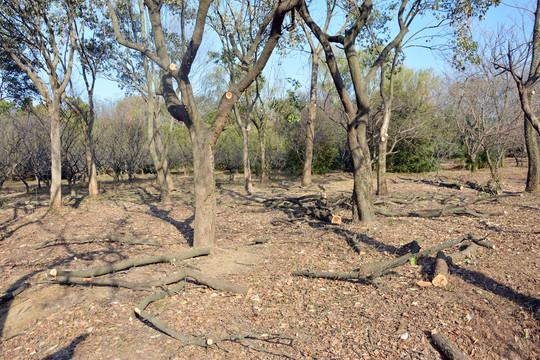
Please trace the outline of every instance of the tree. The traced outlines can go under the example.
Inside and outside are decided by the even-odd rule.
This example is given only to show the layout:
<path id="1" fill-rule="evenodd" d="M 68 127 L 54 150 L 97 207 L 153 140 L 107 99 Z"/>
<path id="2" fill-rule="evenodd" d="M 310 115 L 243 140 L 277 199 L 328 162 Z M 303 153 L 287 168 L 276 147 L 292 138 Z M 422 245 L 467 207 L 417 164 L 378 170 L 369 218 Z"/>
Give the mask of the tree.
<path id="1" fill-rule="evenodd" d="M 215 244 L 216 205 L 214 171 L 214 146 L 227 121 L 230 111 L 243 93 L 263 70 L 281 35 L 286 14 L 291 11 L 298 1 L 291 0 L 281 2 L 275 5 L 260 24 L 255 38 L 257 42 L 264 41 L 265 45 L 261 48 L 259 56 L 250 66 L 250 70 L 239 78 L 220 99 L 215 112 L 216 116 L 213 124 L 209 125 L 200 113 L 189 77 L 196 57 L 201 45 L 211 0 L 202 0 L 194 10 L 196 14 L 191 39 L 183 42 L 185 34 L 186 5 L 181 1 L 182 6 L 172 8 L 180 13 L 181 35 L 181 45 L 185 47 L 180 65 L 170 62 L 170 57 L 166 41 L 165 28 L 160 17 L 167 7 L 162 0 L 145 0 L 144 4 L 151 23 L 155 52 L 130 40 L 122 34 L 113 4 L 107 0 L 115 32 L 115 37 L 120 44 L 141 52 L 160 67 L 163 73 L 159 90 L 165 101 L 169 113 L 176 119 L 185 123 L 190 132 L 193 149 L 193 156 L 195 191 L 194 247 Z M 179 97 L 173 82 L 174 78 L 180 95 Z"/>
<path id="2" fill-rule="evenodd" d="M 381 63 L 380 84 L 379 89 L 383 105 L 383 120 L 380 129 L 377 163 L 377 195 L 387 195 L 388 193 L 386 170 L 387 166 L 386 161 L 387 157 L 388 133 L 392 111 L 392 105 L 394 94 L 394 77 L 396 70 L 398 57 L 400 52 L 400 46 L 398 45 L 395 50 L 391 65 L 389 69 L 388 90 L 387 94 L 385 90 L 386 66 Z"/>
<path id="3" fill-rule="evenodd" d="M 234 9 L 235 3 L 216 1 L 213 7 L 213 13 L 210 19 L 210 24 L 219 37 L 223 48 L 221 55 L 215 52 L 214 56 L 227 69 L 230 85 L 234 85 L 237 80 L 245 76 L 249 71 L 252 63 L 256 61 L 262 48 L 265 44 L 256 38 L 260 37 L 257 25 L 266 20 L 266 14 L 270 11 L 272 4 L 262 1 L 243 1 L 240 8 Z M 259 75 L 253 84 L 244 91 L 242 103 L 240 99 L 233 107 L 233 112 L 236 123 L 241 132 L 243 140 L 243 160 L 245 191 L 250 195 L 253 190 L 250 156 L 250 137 L 251 127 L 254 117 L 254 109 L 259 99 L 260 90 L 266 81 Z"/>
<path id="4" fill-rule="evenodd" d="M 159 68 L 153 63 L 141 52 L 122 47 L 116 49 L 110 62 L 113 71 L 109 74 L 111 78 L 119 82 L 121 86 L 129 93 L 141 94 L 146 106 L 147 128 L 148 144 L 152 161 L 156 172 L 158 185 L 161 193 L 160 199 L 162 203 L 170 203 L 170 193 L 174 188 L 169 166 L 168 153 L 170 140 L 163 135 L 162 124 L 163 99 L 154 93 L 159 81 Z M 121 7 L 120 25 L 129 34 L 129 38 L 136 43 L 146 48 L 151 48 L 149 26 L 147 19 L 144 14 L 144 4 L 139 0 L 138 5 L 139 13 L 135 13 L 130 5 Z M 173 46 L 179 42 L 175 34 L 167 34 L 167 41 Z M 169 128 L 170 134 L 173 124 L 172 117 Z M 140 71 L 141 67 L 144 71 Z"/>
<path id="5" fill-rule="evenodd" d="M 39 93 L 30 78 L 26 74 L 11 57 L 8 53 L 0 49 L 0 100 L 12 102 L 15 105 L 20 105 L 27 99 L 32 99 L 38 97 Z"/>
<path id="6" fill-rule="evenodd" d="M 50 199 L 52 208 L 60 208 L 62 204 L 61 183 L 61 128 L 60 109 L 72 71 L 76 38 L 74 30 L 75 14 L 74 3 L 70 1 L 49 2 L 40 0 L 25 0 L 16 2 L 8 0 L 1 0 L 0 5 L 0 42 L 3 52 L 7 53 L 32 81 L 38 90 L 47 108 L 50 122 L 51 152 L 51 172 Z M 65 67 L 60 66 L 60 61 L 64 61 Z"/>
<path id="7" fill-rule="evenodd" d="M 365 0 L 359 5 L 349 2 L 344 3 L 344 8 L 348 13 L 352 12 L 351 19 L 342 33 L 336 36 L 330 36 L 323 31 L 312 18 L 304 0 L 299 7 L 299 12 L 303 19 L 322 45 L 325 52 L 327 65 L 348 119 L 347 132 L 347 138 L 352 157 L 354 182 L 353 195 L 353 221 L 371 221 L 374 217 L 372 191 L 371 158 L 366 134 L 371 106 L 368 90 L 368 85 L 380 67 L 386 60 L 391 51 L 402 43 L 410 25 L 415 18 L 429 11 L 435 11 L 452 20 L 453 24 L 460 24 L 464 19 L 482 12 L 493 2 L 476 0 L 459 2 L 449 1 L 426 1 L 418 0 L 412 1 L 404 0 L 389 5 L 387 9 L 381 8 L 374 10 L 374 3 L 370 0 Z M 377 34 L 368 31 L 376 18 L 382 23 L 374 29 L 383 29 L 387 22 L 395 18 L 399 26 L 399 32 L 391 37 L 386 43 L 367 65 L 365 71 L 363 71 L 356 45 L 359 39 L 367 41 L 371 38 L 375 39 Z M 338 67 L 335 51 L 332 44 L 336 44 L 343 48 L 349 66 L 347 71 L 351 78 L 355 99 L 351 100 L 342 75 Z M 457 39 L 461 41 L 467 36 L 463 36 Z M 393 16 L 387 13 L 394 12 Z"/>
<path id="8" fill-rule="evenodd" d="M 347 133 L 347 138 L 353 161 L 353 175 L 354 179 L 353 198 L 353 221 L 371 221 L 374 217 L 372 191 L 371 158 L 366 135 L 370 106 L 367 85 L 389 53 L 394 48 L 400 43 L 408 30 L 406 26 L 416 15 L 418 10 L 414 6 L 404 18 L 407 1 L 403 1 L 399 7 L 398 16 L 400 31 L 381 51 L 374 63 L 369 67 L 367 73 L 363 73 L 356 48 L 356 43 L 361 32 L 367 24 L 373 9 L 372 1 L 364 1 L 359 7 L 351 6 L 348 10 L 354 12 L 354 16 L 342 35 L 330 36 L 319 27 L 312 18 L 304 2 L 299 9 L 299 13 L 322 45 L 326 56 L 327 65 L 348 118 Z M 342 76 L 339 70 L 334 50 L 330 43 L 336 43 L 343 46 L 349 67 L 350 74 L 354 88 L 355 98 L 354 103 L 350 98 Z"/>
<path id="9" fill-rule="evenodd" d="M 307 27 L 303 20 L 301 24 L 310 48 L 311 75 L 310 80 L 310 87 L 308 111 L 305 136 L 305 151 L 302 178 L 302 186 L 311 186 L 312 178 L 313 154 L 314 140 L 315 134 L 314 123 L 317 116 L 317 100 L 318 78 L 320 58 L 322 51 L 322 46 L 319 42 L 316 46 Z M 325 34 L 327 32 L 334 9 L 337 4 L 337 1 L 327 1 L 327 10 L 326 19 L 322 30 Z M 343 29 L 337 32 L 340 33 Z"/>
<path id="10" fill-rule="evenodd" d="M 531 37 L 528 39 L 523 39 L 513 31 L 501 30 L 501 34 L 505 33 L 507 37 L 500 36 L 498 43 L 494 48 L 495 58 L 493 62 L 495 69 L 510 73 L 516 85 L 521 106 L 524 116 L 524 128 L 527 153 L 529 161 L 527 182 L 525 191 L 536 193 L 540 191 L 540 156 L 538 146 L 538 134 L 540 134 L 540 120 L 536 114 L 534 101 L 535 87 L 540 77 L 540 0 L 537 0 Z"/>
<path id="11" fill-rule="evenodd" d="M 73 101 L 73 98 L 66 98 L 67 103 L 78 116 L 85 136 L 85 144 L 88 178 L 88 189 L 90 198 L 95 198 L 99 195 L 99 191 L 97 179 L 97 167 L 95 155 L 94 139 L 95 107 L 94 94 L 97 77 L 99 73 L 103 71 L 111 50 L 111 44 L 107 40 L 104 33 L 97 30 L 101 24 L 98 18 L 95 14 L 98 12 L 97 6 L 92 0 L 86 4 L 80 6 L 81 14 L 78 16 L 82 19 L 80 24 L 75 23 L 74 28 L 76 36 L 76 50 L 79 57 L 81 68 L 81 72 L 87 93 L 88 101 L 88 106 L 81 101 Z M 90 27 L 95 31 L 89 31 Z M 73 84 L 71 88 L 73 94 Z"/>

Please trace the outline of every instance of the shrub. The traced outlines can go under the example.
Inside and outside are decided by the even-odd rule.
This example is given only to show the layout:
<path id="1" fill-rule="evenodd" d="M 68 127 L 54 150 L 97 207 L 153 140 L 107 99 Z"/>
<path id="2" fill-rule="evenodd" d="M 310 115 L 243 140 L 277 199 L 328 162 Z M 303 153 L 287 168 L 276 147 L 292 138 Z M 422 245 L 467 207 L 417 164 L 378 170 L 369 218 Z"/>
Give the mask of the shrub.
<path id="1" fill-rule="evenodd" d="M 434 171 L 438 168 L 438 160 L 433 157 L 433 148 L 430 141 L 427 139 L 415 139 L 413 140 L 400 142 L 395 149 L 396 153 L 390 154 L 387 159 L 387 168 L 388 172 L 415 173 Z"/>

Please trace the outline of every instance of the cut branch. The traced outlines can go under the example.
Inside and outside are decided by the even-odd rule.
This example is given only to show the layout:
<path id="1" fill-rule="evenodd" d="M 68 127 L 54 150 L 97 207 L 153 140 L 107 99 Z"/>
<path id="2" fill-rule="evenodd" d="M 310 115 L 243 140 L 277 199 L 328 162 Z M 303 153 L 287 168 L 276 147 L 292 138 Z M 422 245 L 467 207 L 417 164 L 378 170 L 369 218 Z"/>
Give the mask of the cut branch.
<path id="1" fill-rule="evenodd" d="M 323 272 L 307 270 L 294 271 L 292 274 L 296 276 L 302 276 L 312 278 L 322 278 L 338 280 L 356 280 L 372 282 L 377 278 L 381 276 L 390 269 L 406 264 L 413 257 L 418 258 L 427 256 L 466 241 L 472 241 L 472 239 L 476 239 L 473 234 L 469 234 L 444 243 L 442 243 L 425 250 L 409 253 L 394 259 L 364 265 L 365 274 L 358 272 L 339 273 L 337 272 Z M 412 249 L 418 250 L 417 246 L 411 246 Z M 367 274 L 371 272 L 368 276 Z"/>
<path id="2" fill-rule="evenodd" d="M 467 356 L 464 354 L 452 343 L 442 334 L 438 333 L 432 333 L 432 339 L 434 344 L 436 348 L 442 352 L 448 359 L 453 360 L 468 360 Z"/>
<path id="3" fill-rule="evenodd" d="M 426 218 L 439 217 L 451 215 L 468 215 L 485 218 L 490 216 L 490 214 L 482 213 L 468 209 L 465 207 L 449 207 L 447 208 L 435 209 L 431 209 L 411 211 L 392 211 L 381 209 L 375 209 L 375 213 L 385 216 L 392 217 L 415 217 Z"/>
<path id="4" fill-rule="evenodd" d="M 135 245 L 161 246 L 161 244 L 155 240 L 151 239 L 144 239 L 128 238 L 115 234 L 105 235 L 93 235 L 82 237 L 59 237 L 53 240 L 46 241 L 39 245 L 36 249 L 41 249 L 46 247 L 53 246 L 51 244 L 59 245 L 64 244 L 79 244 L 84 244 L 93 242 L 97 240 L 105 240 L 122 243 L 124 244 Z"/>
<path id="5" fill-rule="evenodd" d="M 252 290 L 249 288 L 229 283 L 219 279 L 207 276 L 199 272 L 189 269 L 185 269 L 179 272 L 160 280 L 155 280 L 139 283 L 130 282 L 121 279 L 81 277 L 61 276 L 56 276 L 51 282 L 67 284 L 90 285 L 122 287 L 137 290 L 150 290 L 154 287 L 163 286 L 179 282 L 187 278 L 191 278 L 200 283 L 217 290 L 232 292 L 244 295 L 248 295 Z"/>
<path id="6" fill-rule="evenodd" d="M 210 248 L 199 248 L 178 254 L 160 255 L 136 259 L 132 259 L 122 262 L 109 265 L 102 267 L 77 271 L 69 271 L 54 269 L 50 270 L 49 274 L 52 276 L 58 276 L 86 278 L 95 276 L 99 276 L 131 268 L 131 267 L 142 266 L 156 263 L 160 263 L 172 261 L 179 261 L 195 257 L 207 255 L 210 253 Z"/>
<path id="7" fill-rule="evenodd" d="M 432 280 L 432 284 L 437 287 L 446 287 L 448 283 L 448 265 L 445 258 L 444 252 L 439 251 L 436 258 L 435 265 L 434 276 Z"/>

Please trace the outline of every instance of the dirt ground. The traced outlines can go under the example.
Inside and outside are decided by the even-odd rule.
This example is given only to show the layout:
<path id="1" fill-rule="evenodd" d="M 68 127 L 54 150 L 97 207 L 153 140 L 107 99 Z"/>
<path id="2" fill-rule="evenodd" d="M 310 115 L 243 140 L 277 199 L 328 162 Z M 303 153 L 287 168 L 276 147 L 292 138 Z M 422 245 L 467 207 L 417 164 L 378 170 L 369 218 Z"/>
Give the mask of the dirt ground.
<path id="1" fill-rule="evenodd" d="M 294 179 L 276 178 L 269 187 L 256 186 L 254 195 L 246 196 L 239 176 L 231 183 L 226 175 L 218 175 L 217 247 L 211 255 L 178 262 L 143 266 L 113 274 L 115 278 L 139 281 L 163 278 L 186 266 L 217 278 L 253 289 L 249 296 L 217 291 L 190 281 L 184 290 L 151 304 L 146 310 L 179 332 L 198 337 L 226 340 L 205 348 L 182 343 L 133 316 L 133 308 L 151 292 L 101 286 L 68 286 L 48 283 L 46 272 L 51 269 L 86 269 L 138 257 L 187 251 L 192 234 L 193 205 L 191 177 L 177 174 L 173 205 L 160 205 L 154 179 L 147 177 L 114 189 L 108 178 L 101 182 L 102 198 L 91 201 L 84 197 L 66 198 L 63 210 L 51 213 L 46 206 L 47 194 L 36 190 L 27 195 L 19 183 L 8 183 L 0 192 L 0 292 L 7 292 L 26 282 L 30 287 L 0 307 L 0 359 L 433 359 L 444 359 L 431 343 L 431 331 L 441 332 L 471 359 L 540 359 L 540 324 L 533 312 L 540 302 L 540 197 L 528 194 L 499 197 L 496 201 L 474 204 L 470 208 L 492 216 L 453 215 L 433 218 L 378 216 L 373 223 L 352 225 L 350 210 L 340 209 L 343 225 L 328 225 L 314 219 L 295 219 L 291 210 L 263 207 L 263 199 L 325 193 L 328 198 L 351 194 L 352 182 L 351 174 L 337 173 L 315 177 L 313 186 L 302 189 Z M 479 248 L 473 256 L 451 266 L 447 288 L 418 286 L 419 280 L 431 281 L 434 258 L 419 258 L 416 266 L 407 264 L 393 269 L 380 278 L 379 286 L 361 282 L 315 279 L 293 276 L 292 271 L 304 269 L 347 272 L 362 269 L 362 264 L 394 258 L 404 253 L 407 244 L 418 238 L 423 250 L 471 232 L 495 245 L 495 249 Z M 484 195 L 467 187 L 462 190 L 439 187 L 411 180 L 444 178 L 446 182 L 472 180 L 486 184 L 489 172 L 482 170 L 475 174 L 459 169 L 446 169 L 438 173 L 390 176 L 388 196 L 418 200 L 404 206 L 390 201 L 379 207 L 389 210 L 410 210 L 441 208 L 441 200 L 470 201 Z M 503 169 L 503 195 L 518 195 L 524 189 L 526 168 L 512 166 Z M 89 235 L 119 235 L 158 242 L 162 246 L 128 245 L 105 239 L 80 240 Z M 355 251 L 346 239 L 356 233 L 362 249 Z"/>

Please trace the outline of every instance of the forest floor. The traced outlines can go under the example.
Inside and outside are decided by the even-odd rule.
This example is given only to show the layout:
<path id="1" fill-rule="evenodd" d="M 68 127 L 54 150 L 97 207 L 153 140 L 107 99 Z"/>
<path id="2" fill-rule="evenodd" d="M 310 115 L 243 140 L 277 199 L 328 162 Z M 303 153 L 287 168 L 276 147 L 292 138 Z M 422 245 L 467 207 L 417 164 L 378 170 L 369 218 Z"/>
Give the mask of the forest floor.
<path id="1" fill-rule="evenodd" d="M 66 198 L 62 211 L 52 212 L 46 207 L 47 193 L 32 190 L 28 195 L 19 183 L 7 183 L 0 192 L 0 295 L 26 282 L 30 286 L 0 307 L 0 359 L 421 359 L 444 359 L 431 342 L 431 332 L 441 333 L 471 359 L 540 359 L 540 324 L 533 312 L 540 304 L 540 196 L 519 193 L 524 190 L 526 167 L 514 167 L 511 160 L 502 171 L 502 195 L 492 202 L 473 203 L 472 209 L 492 216 L 453 215 L 429 218 L 413 217 L 387 217 L 378 215 L 372 223 L 352 225 L 350 210 L 340 209 L 343 224 L 334 225 L 308 218 L 295 218 L 292 209 L 264 207 L 263 199 L 323 194 L 330 198 L 352 193 L 352 177 L 347 172 L 316 176 L 312 187 L 301 188 L 297 181 L 280 177 L 264 188 L 257 185 L 253 196 L 245 195 L 239 174 L 232 183 L 225 174 L 218 175 L 217 247 L 211 255 L 178 262 L 137 267 L 111 275 L 116 278 L 143 281 L 169 276 L 185 266 L 231 283 L 252 288 L 248 296 L 218 291 L 190 281 L 183 290 L 149 305 L 147 311 L 180 332 L 197 337 L 225 340 L 206 348 L 187 344 L 168 336 L 132 314 L 135 306 L 151 292 L 104 286 L 61 285 L 48 282 L 47 272 L 52 269 L 85 269 L 145 256 L 189 251 L 193 218 L 192 179 L 187 175 L 175 175 L 176 187 L 171 205 L 160 205 L 154 180 L 148 176 L 114 188 L 106 177 L 101 183 L 101 198 L 95 201 L 82 197 Z M 407 251 L 407 244 L 418 238 L 423 250 L 470 233 L 495 245 L 495 249 L 479 248 L 473 255 L 451 266 L 447 288 L 429 286 L 435 255 L 392 269 L 379 278 L 378 286 L 367 282 L 317 279 L 293 276 L 291 272 L 304 269 L 345 272 L 362 271 L 362 264 L 395 258 Z M 437 173 L 390 175 L 388 199 L 417 200 L 405 205 L 389 201 L 379 207 L 389 210 L 409 210 L 441 208 L 441 198 L 464 202 L 488 196 L 466 187 L 462 191 L 414 181 L 424 179 L 464 183 L 467 179 L 486 184 L 490 175 L 484 169 L 474 174 L 449 166 Z M 119 235 L 156 242 L 161 246 L 131 245 L 87 236 Z M 361 249 L 353 249 L 347 239 L 356 234 Z"/>

